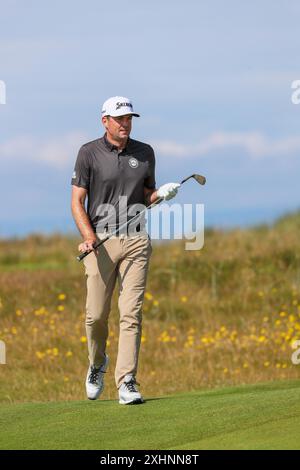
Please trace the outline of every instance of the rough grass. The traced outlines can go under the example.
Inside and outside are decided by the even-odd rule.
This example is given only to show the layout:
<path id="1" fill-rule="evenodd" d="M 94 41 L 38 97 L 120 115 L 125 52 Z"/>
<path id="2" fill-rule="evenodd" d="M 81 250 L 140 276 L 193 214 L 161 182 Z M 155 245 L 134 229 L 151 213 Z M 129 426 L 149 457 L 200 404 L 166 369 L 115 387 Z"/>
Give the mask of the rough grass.
<path id="1" fill-rule="evenodd" d="M 124 407 L 113 401 L 90 402 L 86 401 L 47 403 L 31 403 L 11 405 L 0 404 L 0 422 L 1 426 L 0 449 L 119 449 L 124 450 L 153 449 L 300 449 L 300 406 L 299 401 L 300 381 L 254 386 L 247 386 L 203 392 L 186 393 L 150 399 L 143 405 Z"/>
<path id="2" fill-rule="evenodd" d="M 250 229 L 225 231 L 207 230 L 202 251 L 184 251 L 184 242 L 174 242 L 160 246 L 154 242 L 144 306 L 144 317 L 142 345 L 138 380 L 146 397 L 225 386 L 300 378 L 300 367 L 291 363 L 292 345 L 300 336 L 300 213 L 282 218 L 271 227 L 263 226 Z M 84 399 L 84 381 L 87 365 L 86 341 L 84 325 L 85 283 L 83 266 L 75 260 L 78 238 L 55 235 L 48 237 L 35 234 L 24 239 L 0 240 L 0 339 L 5 341 L 7 349 L 7 365 L 0 365 L 0 402 L 75 400 Z M 117 352 L 118 330 L 117 290 L 113 299 L 108 350 L 111 359 L 103 399 L 114 399 L 116 395 L 113 370 Z"/>

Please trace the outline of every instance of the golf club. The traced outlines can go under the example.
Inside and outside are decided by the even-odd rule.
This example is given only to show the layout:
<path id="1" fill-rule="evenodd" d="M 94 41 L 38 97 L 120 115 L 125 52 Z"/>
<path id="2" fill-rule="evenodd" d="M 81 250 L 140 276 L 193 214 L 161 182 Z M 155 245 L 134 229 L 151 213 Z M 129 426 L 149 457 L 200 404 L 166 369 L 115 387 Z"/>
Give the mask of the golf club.
<path id="1" fill-rule="evenodd" d="M 130 220 L 125 223 L 116 229 L 116 230 L 109 234 L 103 239 L 98 242 L 94 247 L 94 249 L 96 249 L 102 245 L 104 243 L 110 238 L 115 235 L 123 228 L 127 226 L 128 224 L 133 222 L 133 220 L 139 217 L 148 210 L 157 205 L 162 201 L 165 199 L 163 198 L 158 198 L 156 201 L 137 214 Z M 195 179 L 199 184 L 203 185 L 206 183 L 206 179 L 204 176 L 197 174 L 192 174 L 181 181 L 180 184 L 181 185 L 191 178 Z M 88 254 L 92 252 L 93 250 L 89 251 L 87 251 L 83 253 L 76 257 L 77 260 L 80 261 L 85 258 Z"/>

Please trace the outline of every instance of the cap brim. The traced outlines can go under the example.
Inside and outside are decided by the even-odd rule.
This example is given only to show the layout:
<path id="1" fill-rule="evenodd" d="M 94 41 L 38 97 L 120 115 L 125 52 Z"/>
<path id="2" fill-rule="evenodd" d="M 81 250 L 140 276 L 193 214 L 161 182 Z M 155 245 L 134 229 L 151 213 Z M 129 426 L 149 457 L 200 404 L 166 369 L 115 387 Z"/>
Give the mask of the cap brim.
<path id="1" fill-rule="evenodd" d="M 103 117 L 105 116 L 118 117 L 127 115 L 131 115 L 136 117 L 140 117 L 140 115 L 136 113 L 132 112 L 123 112 L 125 113 L 117 114 L 104 114 Z"/>

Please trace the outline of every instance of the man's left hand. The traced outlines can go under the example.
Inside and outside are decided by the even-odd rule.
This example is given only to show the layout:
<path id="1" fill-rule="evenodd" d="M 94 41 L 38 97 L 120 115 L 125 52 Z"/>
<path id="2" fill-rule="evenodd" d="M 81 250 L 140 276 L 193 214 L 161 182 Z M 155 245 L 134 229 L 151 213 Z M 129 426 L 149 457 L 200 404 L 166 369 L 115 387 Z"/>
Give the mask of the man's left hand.
<path id="1" fill-rule="evenodd" d="M 165 200 L 169 200 L 173 198 L 177 193 L 178 189 L 180 186 L 180 184 L 178 183 L 167 183 L 160 187 L 157 191 L 157 196 L 164 199 Z"/>

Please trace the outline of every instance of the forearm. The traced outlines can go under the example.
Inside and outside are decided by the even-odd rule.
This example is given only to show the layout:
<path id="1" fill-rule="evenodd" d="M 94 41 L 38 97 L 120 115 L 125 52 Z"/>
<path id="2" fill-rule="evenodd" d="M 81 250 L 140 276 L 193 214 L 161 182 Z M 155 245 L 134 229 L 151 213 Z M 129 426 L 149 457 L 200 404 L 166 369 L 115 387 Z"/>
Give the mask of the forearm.
<path id="1" fill-rule="evenodd" d="M 85 209 L 84 205 L 81 203 L 76 201 L 72 205 L 72 213 L 74 220 L 81 235 L 84 240 L 90 239 L 91 238 L 95 238 L 95 234 Z"/>

